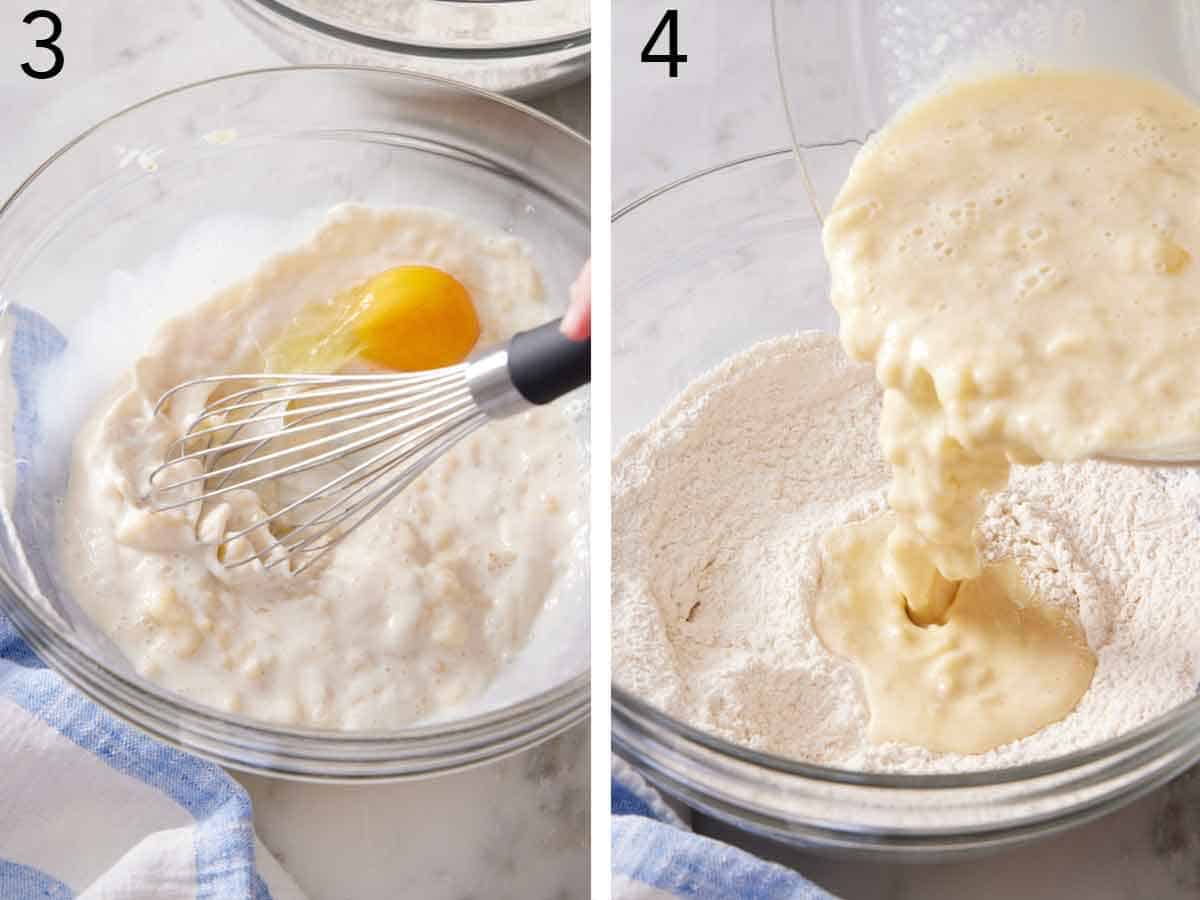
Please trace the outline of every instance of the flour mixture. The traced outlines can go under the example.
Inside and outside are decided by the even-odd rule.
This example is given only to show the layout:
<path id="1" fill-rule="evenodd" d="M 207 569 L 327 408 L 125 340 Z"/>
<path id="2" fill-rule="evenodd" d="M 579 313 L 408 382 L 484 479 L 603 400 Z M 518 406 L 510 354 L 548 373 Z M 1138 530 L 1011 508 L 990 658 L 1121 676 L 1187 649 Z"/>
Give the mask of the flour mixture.
<path id="1" fill-rule="evenodd" d="M 480 694 L 524 643 L 538 614 L 571 563 L 573 533 L 580 527 L 584 510 L 573 426 L 561 409 L 542 408 L 473 433 L 374 518 L 301 575 L 254 565 L 226 569 L 215 545 L 222 532 L 262 515 L 267 499 L 250 490 L 233 492 L 200 514 L 194 506 L 156 514 L 146 507 L 147 476 L 207 397 L 191 396 L 161 415 L 151 416 L 159 395 L 182 380 L 221 372 L 262 370 L 266 353 L 298 314 L 393 266 L 421 265 L 448 272 L 470 292 L 485 346 L 545 320 L 539 277 L 522 243 L 434 210 L 336 208 L 309 242 L 265 261 L 255 274 L 162 326 L 149 349 L 77 438 L 62 532 L 62 559 L 76 600 L 146 677 L 202 703 L 272 722 L 342 729 L 392 728 L 436 715 Z"/>
<path id="2" fill-rule="evenodd" d="M 1135 610 L 1148 601 L 1131 585 L 1117 581 L 1111 607 L 1083 596 L 1068 561 L 1055 556 L 1039 571 L 993 538 L 1030 539 L 988 525 L 1003 497 L 1023 502 L 1031 485 L 1041 484 L 1051 510 L 1045 536 L 1081 532 L 1073 550 L 1087 551 L 1094 523 L 1119 514 L 1134 530 L 1113 523 L 1114 550 L 1082 568 L 1098 584 L 1114 576 L 1121 555 L 1152 569 L 1159 547 L 1143 547 L 1133 511 L 1159 477 L 1145 470 L 1105 472 L 1107 504 L 1088 507 L 1089 519 L 1074 519 L 1090 489 L 1066 484 L 1095 466 L 1022 473 L 1002 495 L 1013 465 L 1200 444 L 1200 311 L 1200 274 L 1192 260 L 1200 243 L 1189 173 L 1200 167 L 1200 108 L 1159 84 L 1115 74 L 1041 72 L 950 84 L 903 111 L 861 150 L 825 224 L 823 236 L 845 351 L 872 365 L 881 389 L 878 445 L 891 469 L 885 507 L 829 515 L 828 503 L 858 497 L 842 483 L 854 460 L 809 472 L 810 458 L 784 462 L 781 449 L 806 438 L 770 433 L 789 405 L 739 395 L 740 433 L 765 432 L 743 459 L 695 481 L 723 496 L 762 480 L 793 502 L 789 520 L 733 538 L 727 509 L 691 510 L 689 520 L 704 523 L 707 549 L 692 582 L 661 573 L 661 562 L 682 563 L 696 548 L 660 547 L 650 594 L 670 606 L 721 575 L 730 557 L 744 569 L 724 584 L 735 622 L 746 622 L 760 595 L 785 589 L 759 570 L 796 566 L 816 552 L 813 576 L 785 590 L 805 597 L 804 640 L 847 662 L 867 704 L 866 741 L 971 757 L 1041 739 L 1066 720 L 1088 730 L 1097 724 L 1081 717 L 1115 666 L 1134 666 L 1133 658 L 1105 663 L 1104 650 L 1139 638 Z M 1161 711 L 1195 693 L 1195 632 L 1184 626 L 1176 633 L 1179 693 L 1142 679 L 1139 689 L 1155 696 L 1120 705 L 1131 714 L 1117 729 L 1132 727 L 1150 705 Z M 717 623 L 702 600 L 688 606 L 677 634 L 686 643 Z M 656 528 L 659 521 L 630 506 L 616 530 Z M 773 652 L 779 649 L 785 613 L 761 622 Z M 838 742 L 808 716 L 808 694 L 798 703 L 813 740 Z M 810 392 L 827 377 L 808 359 L 809 380 L 794 382 L 796 393 Z M 704 464 L 734 439 L 727 433 L 691 465 Z M 790 424 L 801 436 L 826 425 L 807 416 Z M 1153 603 L 1151 616 L 1186 599 L 1173 593 Z M 815 689 L 832 692 L 838 681 L 830 669 Z M 1155 519 L 1188 521 L 1150 505 Z M 1097 633 L 1097 616 L 1122 628 Z M 1175 510 L 1180 495 L 1168 490 L 1163 507 Z M 847 413 L 835 402 L 827 414 L 835 421 Z M 769 538 L 778 526 L 789 550 Z M 756 470 L 764 457 L 777 478 Z M 1141 648 L 1149 665 L 1165 658 Z M 680 651 L 669 627 L 664 642 Z M 741 740 L 761 738 L 751 725 Z M 764 674 L 773 691 L 780 676 Z"/>
<path id="3" fill-rule="evenodd" d="M 1089 689 L 1071 714 L 1034 734 L 980 754 L 937 752 L 912 744 L 868 739 L 868 710 L 854 664 L 831 653 L 814 634 L 810 609 L 822 578 L 820 538 L 840 524 L 870 520 L 885 511 L 889 474 L 876 438 L 882 396 L 868 366 L 849 362 L 835 337 L 809 333 L 759 344 L 696 380 L 658 419 L 619 448 L 613 471 L 613 673 L 617 684 L 690 724 L 749 747 L 808 761 L 858 770 L 901 772 L 965 771 L 1019 764 L 1085 748 L 1142 724 L 1194 696 L 1200 677 L 1200 630 L 1194 572 L 1200 571 L 1200 479 L 1190 472 L 1143 469 L 1096 462 L 1016 468 L 1008 488 L 989 497 L 977 534 L 983 561 L 1012 560 L 1043 607 L 1078 619 L 1098 663 Z"/>

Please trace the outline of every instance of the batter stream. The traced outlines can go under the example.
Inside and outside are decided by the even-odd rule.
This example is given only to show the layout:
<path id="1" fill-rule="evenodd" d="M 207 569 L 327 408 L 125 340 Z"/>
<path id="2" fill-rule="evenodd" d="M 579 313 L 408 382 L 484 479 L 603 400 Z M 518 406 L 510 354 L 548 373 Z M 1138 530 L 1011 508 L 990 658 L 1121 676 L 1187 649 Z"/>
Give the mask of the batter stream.
<path id="1" fill-rule="evenodd" d="M 1190 175 L 1200 166 L 1200 109 L 1158 84 L 1118 75 L 1050 72 L 951 85 L 900 115 L 859 154 L 823 232 L 843 344 L 854 359 L 872 362 L 884 391 L 879 440 L 893 473 L 887 499 L 896 519 L 884 527 L 868 522 L 828 535 L 823 544 L 829 585 L 817 606 L 815 625 L 828 646 L 859 664 L 872 711 L 872 735 L 962 752 L 979 752 L 1031 733 L 1070 712 L 1091 681 L 1093 660 L 1075 623 L 1047 620 L 1010 570 L 981 571 L 975 535 L 986 493 L 1006 484 L 1011 463 L 1077 459 L 1106 451 L 1176 444 L 1200 433 L 1200 381 L 1193 363 L 1200 348 L 1200 281 L 1187 248 L 1200 245 Z M 941 647 L 890 624 L 885 611 L 899 603 L 918 626 L 936 626 Z M 886 531 L 886 553 L 872 553 Z"/>

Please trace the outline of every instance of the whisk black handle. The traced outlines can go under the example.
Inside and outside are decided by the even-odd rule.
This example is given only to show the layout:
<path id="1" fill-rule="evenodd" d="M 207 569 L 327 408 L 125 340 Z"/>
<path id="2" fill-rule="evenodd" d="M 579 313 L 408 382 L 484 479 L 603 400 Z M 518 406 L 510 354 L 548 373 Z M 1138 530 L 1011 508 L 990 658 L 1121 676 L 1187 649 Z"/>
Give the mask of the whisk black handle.
<path id="1" fill-rule="evenodd" d="M 580 341 L 571 340 L 560 332 L 561 319 L 556 319 L 533 329 L 515 334 L 510 340 L 508 348 L 508 370 L 513 385 L 528 402 L 538 405 L 548 403 L 574 390 L 590 381 L 590 338 Z"/>

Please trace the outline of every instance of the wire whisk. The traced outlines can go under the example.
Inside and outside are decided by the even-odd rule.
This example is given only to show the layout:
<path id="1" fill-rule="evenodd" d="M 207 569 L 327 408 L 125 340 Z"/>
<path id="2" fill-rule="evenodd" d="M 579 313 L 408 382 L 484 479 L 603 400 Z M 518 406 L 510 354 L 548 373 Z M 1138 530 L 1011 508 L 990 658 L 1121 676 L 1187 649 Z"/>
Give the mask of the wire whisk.
<path id="1" fill-rule="evenodd" d="M 378 512 L 459 441 L 492 420 L 504 418 L 552 401 L 590 380 L 590 341 L 570 341 L 559 332 L 559 319 L 514 336 L 507 344 L 484 351 L 465 363 L 427 372 L 364 374 L 249 374 L 215 375 L 190 380 L 165 391 L 154 409 L 156 417 L 182 392 L 204 391 L 210 402 L 187 420 L 185 431 L 166 448 L 165 461 L 150 473 L 148 503 L 158 511 L 213 504 L 251 490 L 261 502 L 274 498 L 273 507 L 219 535 L 217 554 L 228 569 L 258 562 L 268 569 L 285 564 L 297 575 Z M 245 553 L 230 559 L 231 548 L 245 546 Z"/>

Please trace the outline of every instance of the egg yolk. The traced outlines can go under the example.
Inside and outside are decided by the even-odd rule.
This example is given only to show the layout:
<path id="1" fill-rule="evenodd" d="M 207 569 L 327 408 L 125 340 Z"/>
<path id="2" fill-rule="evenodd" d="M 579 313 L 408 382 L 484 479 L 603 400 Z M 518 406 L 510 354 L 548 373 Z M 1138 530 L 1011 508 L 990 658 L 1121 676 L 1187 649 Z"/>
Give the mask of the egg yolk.
<path id="1" fill-rule="evenodd" d="M 412 265 L 392 268 L 337 296 L 332 302 L 318 303 L 303 309 L 276 342 L 265 353 L 268 372 L 334 372 L 356 358 L 396 371 L 417 371 L 453 365 L 465 360 L 480 336 L 480 324 L 468 291 L 457 279 L 438 268 Z"/>

